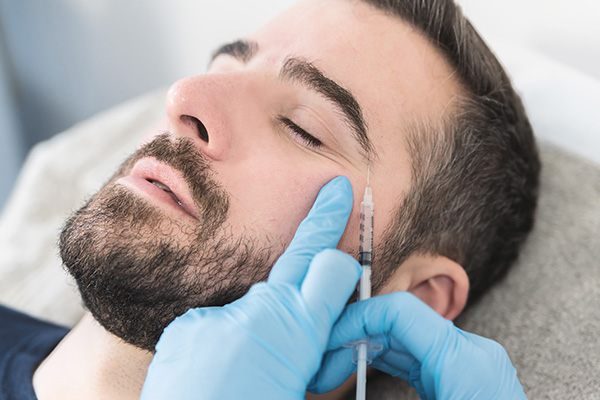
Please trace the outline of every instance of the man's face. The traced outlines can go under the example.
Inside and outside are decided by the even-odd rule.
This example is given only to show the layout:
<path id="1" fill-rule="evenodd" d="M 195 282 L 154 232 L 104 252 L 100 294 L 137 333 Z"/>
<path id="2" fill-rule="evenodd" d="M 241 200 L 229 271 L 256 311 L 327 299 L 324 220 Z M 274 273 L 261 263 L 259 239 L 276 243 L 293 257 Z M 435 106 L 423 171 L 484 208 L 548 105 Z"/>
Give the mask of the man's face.
<path id="1" fill-rule="evenodd" d="M 170 88 L 166 105 L 170 128 L 173 135 L 193 138 L 197 147 L 209 160 L 216 179 L 231 196 L 229 221 L 236 234 L 252 231 L 277 238 L 284 244 L 290 241 L 298 225 L 310 208 L 320 188 L 335 176 L 344 175 L 350 178 L 354 188 L 355 208 L 339 248 L 352 253 L 356 253 L 358 236 L 358 206 L 363 195 L 369 161 L 374 198 L 377 206 L 376 237 L 380 236 L 402 194 L 409 187 L 410 165 L 403 128 L 412 122 L 441 116 L 457 89 L 449 69 L 433 48 L 408 25 L 358 1 L 344 0 L 325 0 L 300 4 L 241 42 L 221 48 L 206 74 L 181 80 Z M 364 128 L 357 123 L 343 90 L 349 93 L 362 112 Z M 189 117 L 200 119 L 207 132 L 208 141 L 199 139 L 198 129 Z M 290 122 L 317 140 L 304 138 Z M 361 143 L 370 142 L 370 153 Z M 323 83 L 319 72 L 330 82 Z"/>
<path id="2" fill-rule="evenodd" d="M 295 7 L 243 41 L 226 46 L 219 50 L 207 74 L 181 80 L 170 87 L 166 107 L 170 133 L 157 138 L 127 161 L 105 188 L 69 221 L 60 241 L 64 263 L 77 279 L 87 306 L 108 330 L 141 347 L 151 349 L 166 324 L 190 307 L 221 304 L 240 296 L 252 283 L 264 279 L 276 258 L 283 252 L 323 185 L 338 175 L 348 176 L 354 188 L 354 209 L 338 248 L 353 254 L 357 254 L 359 208 L 370 164 L 370 182 L 374 192 L 376 246 L 410 181 L 410 163 L 403 129 L 412 122 L 439 118 L 459 89 L 438 52 L 407 24 L 355 0 L 318 0 Z"/>

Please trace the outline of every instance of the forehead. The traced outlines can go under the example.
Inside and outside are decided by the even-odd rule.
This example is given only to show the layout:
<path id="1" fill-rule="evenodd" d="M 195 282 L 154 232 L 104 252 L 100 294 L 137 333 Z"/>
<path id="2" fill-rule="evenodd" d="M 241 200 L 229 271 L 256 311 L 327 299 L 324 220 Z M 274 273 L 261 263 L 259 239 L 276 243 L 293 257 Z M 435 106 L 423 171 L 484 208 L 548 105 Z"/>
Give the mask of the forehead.
<path id="1" fill-rule="evenodd" d="M 459 84 L 452 78 L 452 70 L 436 48 L 419 32 L 409 24 L 397 17 L 388 15 L 358 0 L 313 0 L 298 5 L 269 23 L 250 37 L 259 43 L 263 57 L 276 66 L 286 55 L 302 56 L 320 68 L 331 78 L 351 91 L 363 108 L 368 125 L 374 129 L 396 128 L 401 124 L 417 119 L 434 118 L 442 114 L 456 94 L 460 92 Z"/>

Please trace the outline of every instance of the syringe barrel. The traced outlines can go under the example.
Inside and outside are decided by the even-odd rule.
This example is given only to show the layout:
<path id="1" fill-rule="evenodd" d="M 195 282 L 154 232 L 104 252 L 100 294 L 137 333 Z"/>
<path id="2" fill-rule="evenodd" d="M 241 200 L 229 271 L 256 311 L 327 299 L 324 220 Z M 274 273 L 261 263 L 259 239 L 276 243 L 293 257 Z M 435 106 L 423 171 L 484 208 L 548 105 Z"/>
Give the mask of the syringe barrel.
<path id="1" fill-rule="evenodd" d="M 363 258 L 362 253 L 368 253 L 368 261 L 369 265 L 371 261 L 370 256 L 372 252 L 373 244 L 373 225 L 374 205 L 372 201 L 365 201 L 361 202 L 360 215 L 360 224 L 359 249 L 361 254 L 361 258 Z M 361 262 L 362 265 L 362 259 Z"/>
<path id="2" fill-rule="evenodd" d="M 371 188 L 367 185 L 365 192 L 364 200 L 361 202 L 360 213 L 360 233 L 359 240 L 360 262 L 363 268 L 362 275 L 359 284 L 359 289 L 358 293 L 359 297 L 359 301 L 367 299 L 371 297 L 371 270 L 373 239 L 373 227 L 374 205 L 372 198 Z"/>

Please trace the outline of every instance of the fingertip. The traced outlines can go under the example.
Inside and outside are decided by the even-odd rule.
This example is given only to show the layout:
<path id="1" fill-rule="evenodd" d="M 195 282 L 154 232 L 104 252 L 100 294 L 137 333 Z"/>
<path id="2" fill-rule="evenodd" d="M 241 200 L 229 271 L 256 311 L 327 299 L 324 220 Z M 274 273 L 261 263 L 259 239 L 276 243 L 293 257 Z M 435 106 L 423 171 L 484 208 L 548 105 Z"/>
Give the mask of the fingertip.
<path id="1" fill-rule="evenodd" d="M 353 199 L 353 190 L 349 179 L 345 176 L 338 176 L 330 181 L 322 187 L 317 196 L 316 203 L 322 201 L 336 203 L 337 207 L 344 206 L 350 211 L 352 207 Z"/>
<path id="2" fill-rule="evenodd" d="M 337 249 L 327 248 L 316 254 L 311 264 L 312 268 L 316 270 L 322 270 L 319 273 L 321 281 L 325 282 L 330 281 L 330 283 L 337 282 L 342 279 L 350 286 L 355 286 L 359 279 L 362 273 L 362 267 L 355 258 L 344 252 Z"/>
<path id="3" fill-rule="evenodd" d="M 345 191 L 351 195 L 353 194 L 353 190 L 350 181 L 346 176 L 341 175 L 333 179 L 326 185 L 325 186 L 331 185 L 335 187 L 340 190 L 344 190 Z"/>

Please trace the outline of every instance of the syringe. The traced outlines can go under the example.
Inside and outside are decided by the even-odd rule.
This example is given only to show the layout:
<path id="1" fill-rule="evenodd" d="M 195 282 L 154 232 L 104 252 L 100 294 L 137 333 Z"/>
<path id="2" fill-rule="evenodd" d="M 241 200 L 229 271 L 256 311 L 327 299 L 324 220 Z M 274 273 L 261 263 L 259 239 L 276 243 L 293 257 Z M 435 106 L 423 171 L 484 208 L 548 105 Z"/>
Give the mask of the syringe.
<path id="1" fill-rule="evenodd" d="M 371 268 L 373 239 L 374 204 L 372 198 L 372 190 L 369 183 L 370 168 L 368 168 L 367 184 L 362 202 L 360 206 L 360 235 L 359 240 L 360 256 L 360 260 L 363 270 L 359 283 L 358 294 L 358 300 L 361 301 L 371 297 Z M 357 367 L 357 377 L 356 400 L 364 400 L 366 396 L 366 366 L 371 363 L 372 352 L 381 347 L 369 342 L 368 337 L 353 343 L 354 356 Z"/>

